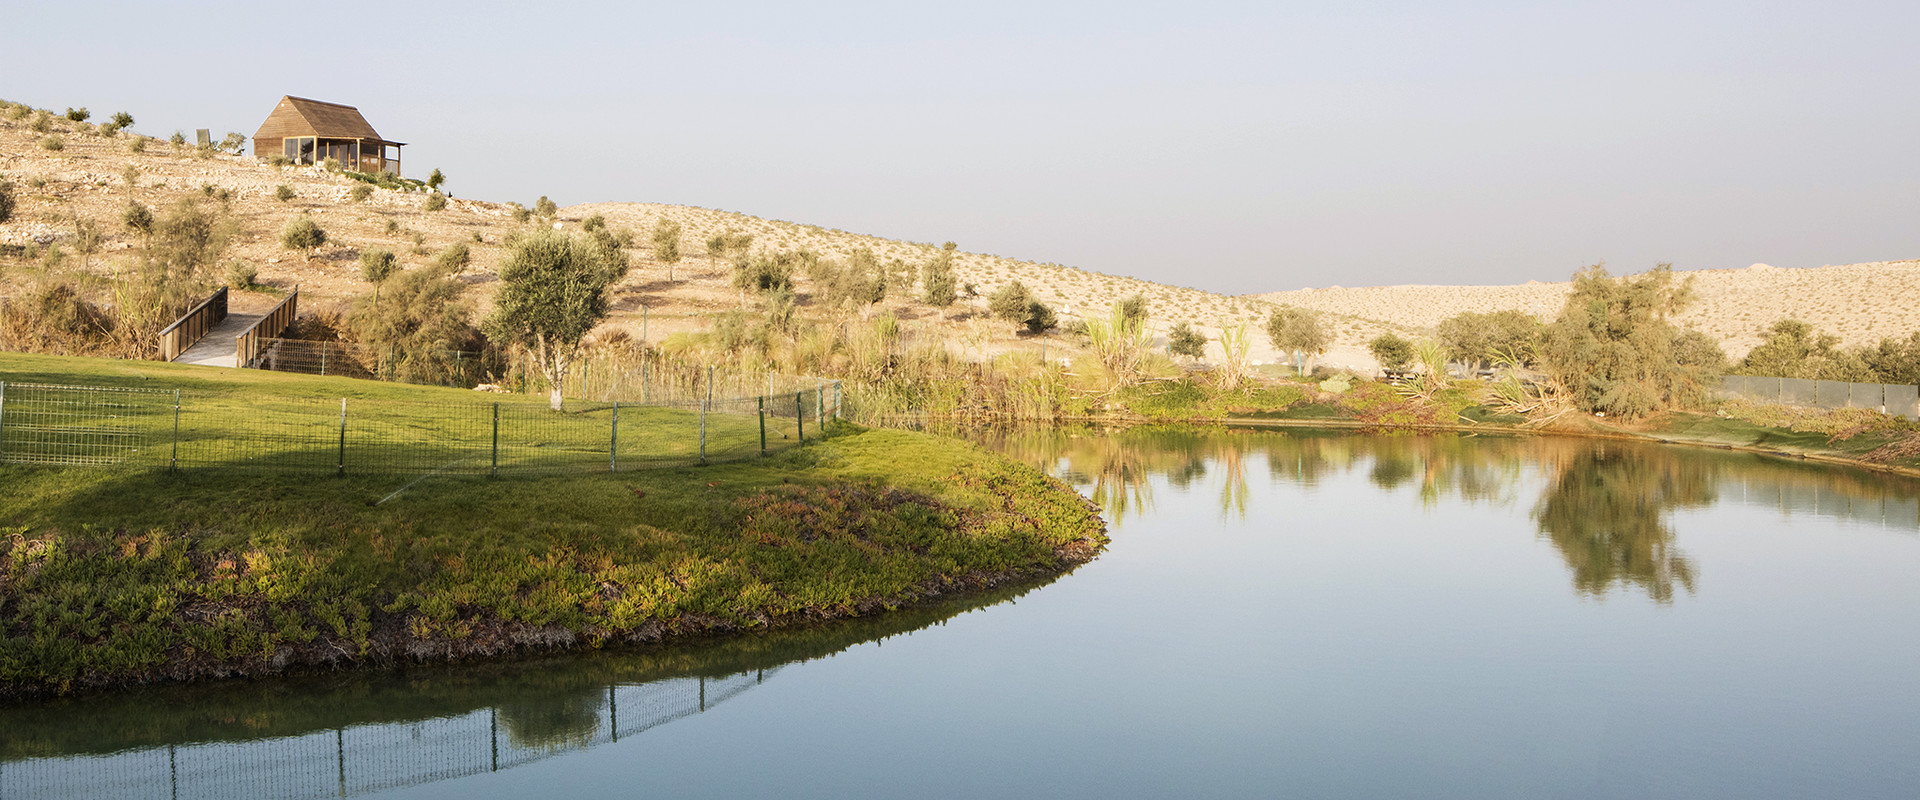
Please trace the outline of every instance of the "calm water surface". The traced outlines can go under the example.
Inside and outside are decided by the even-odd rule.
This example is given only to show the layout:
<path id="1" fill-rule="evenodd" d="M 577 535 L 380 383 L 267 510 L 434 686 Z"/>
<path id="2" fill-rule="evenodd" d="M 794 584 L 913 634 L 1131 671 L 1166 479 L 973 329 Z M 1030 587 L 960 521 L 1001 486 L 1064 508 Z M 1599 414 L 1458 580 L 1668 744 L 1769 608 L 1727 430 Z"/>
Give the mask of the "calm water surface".
<path id="1" fill-rule="evenodd" d="M 683 648 L 465 668 L 142 692 L 0 710 L 0 798 L 51 797 L 1270 797 L 1913 797 L 1920 794 L 1920 484 L 1903 479 L 1715 451 L 1556 440 L 1138 429 L 978 434 L 982 442 L 1062 476 L 1106 509 L 1114 544 L 1097 561 L 1053 582 L 853 624 Z"/>

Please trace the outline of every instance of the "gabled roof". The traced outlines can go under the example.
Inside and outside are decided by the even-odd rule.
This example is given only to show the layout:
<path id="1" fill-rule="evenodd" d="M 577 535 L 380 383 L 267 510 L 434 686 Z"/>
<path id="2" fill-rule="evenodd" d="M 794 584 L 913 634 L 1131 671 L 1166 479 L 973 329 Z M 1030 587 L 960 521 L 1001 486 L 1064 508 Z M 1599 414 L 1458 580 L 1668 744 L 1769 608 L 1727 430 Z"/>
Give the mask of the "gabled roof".
<path id="1" fill-rule="evenodd" d="M 355 107 L 291 96 L 283 96 L 275 108 L 256 133 L 254 138 L 283 138 L 301 136 L 387 141 L 374 130 Z"/>

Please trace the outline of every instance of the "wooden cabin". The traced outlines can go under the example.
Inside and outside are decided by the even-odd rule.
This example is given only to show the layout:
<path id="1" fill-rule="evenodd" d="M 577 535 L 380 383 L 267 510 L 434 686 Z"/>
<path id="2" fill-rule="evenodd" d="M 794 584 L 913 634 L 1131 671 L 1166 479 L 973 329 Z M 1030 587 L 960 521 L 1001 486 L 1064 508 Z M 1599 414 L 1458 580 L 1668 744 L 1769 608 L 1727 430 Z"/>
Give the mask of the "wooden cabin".
<path id="1" fill-rule="evenodd" d="M 284 95 L 254 136 L 254 153 L 260 159 L 282 154 L 297 164 L 315 164 L 330 158 L 335 159 L 346 169 L 359 172 L 383 172 L 399 175 L 401 171 L 400 149 L 404 143 L 385 140 L 367 122 L 355 107 Z"/>

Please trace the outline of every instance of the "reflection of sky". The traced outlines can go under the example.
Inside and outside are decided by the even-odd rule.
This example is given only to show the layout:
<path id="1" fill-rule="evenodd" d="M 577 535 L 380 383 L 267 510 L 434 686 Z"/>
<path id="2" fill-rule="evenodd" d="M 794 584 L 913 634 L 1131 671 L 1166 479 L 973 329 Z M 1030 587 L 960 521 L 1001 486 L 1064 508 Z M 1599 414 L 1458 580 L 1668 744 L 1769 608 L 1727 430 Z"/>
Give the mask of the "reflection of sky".
<path id="1" fill-rule="evenodd" d="M 1222 469 L 1212 468 L 1184 489 L 1155 476 L 1152 509 L 1115 525 L 1111 550 L 1067 578 L 1009 604 L 787 670 L 780 681 L 634 742 L 528 767 L 489 783 L 461 781 L 420 788 L 405 797 L 533 796 L 563 784 L 573 796 L 798 797 L 1910 797 L 1920 778 L 1912 753 L 1920 750 L 1920 603 L 1915 603 L 1920 541 L 1850 522 L 1733 501 L 1671 513 L 1675 539 L 1699 565 L 1699 590 L 1664 606 L 1625 588 L 1595 600 L 1571 592 L 1560 555 L 1539 537 L 1529 510 L 1549 479 L 1541 470 L 1523 470 L 1517 503 L 1425 502 L 1412 485 L 1382 493 L 1363 467 L 1325 471 L 1313 486 L 1271 479 L 1264 459 L 1247 459 L 1247 515 L 1221 517 Z"/>

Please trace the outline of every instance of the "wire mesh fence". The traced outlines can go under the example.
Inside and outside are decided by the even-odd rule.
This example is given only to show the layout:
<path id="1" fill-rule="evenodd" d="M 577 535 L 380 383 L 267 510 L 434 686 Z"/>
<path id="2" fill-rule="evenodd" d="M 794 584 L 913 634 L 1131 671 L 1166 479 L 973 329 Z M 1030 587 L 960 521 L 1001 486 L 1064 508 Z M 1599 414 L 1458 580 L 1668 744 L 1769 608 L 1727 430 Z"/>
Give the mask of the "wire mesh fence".
<path id="1" fill-rule="evenodd" d="M 235 741 L 196 742 L 140 748 L 104 755 L 39 757 L 0 762 L 0 798 L 315 798 L 357 796 L 505 769 L 638 736 L 648 730 L 702 712 L 755 687 L 780 670 L 776 668 L 712 677 L 683 677 L 643 683 L 607 685 L 570 698 L 551 699 L 537 704 L 508 704 L 449 716 L 328 728 L 295 735 Z"/>
<path id="2" fill-rule="evenodd" d="M 613 471 L 741 459 L 778 451 L 819 435 L 841 413 L 843 397 L 838 381 L 799 380 L 807 388 L 771 395 L 727 396 L 710 384 L 711 397 L 633 401 L 566 401 L 558 411 L 536 397 L 494 394 L 469 402 L 422 402 L 376 399 L 330 399 L 267 395 L 191 395 L 178 391 L 0 382 L 0 463 L 181 469 L 233 468 L 252 471 L 352 474 L 541 474 Z"/>
<path id="3" fill-rule="evenodd" d="M 428 385 L 472 387 L 488 381 L 490 375 L 500 372 L 504 363 L 501 354 L 453 350 L 403 350 L 332 341 L 273 338 L 261 340 L 260 353 L 250 366 L 264 370 L 383 380 Z"/>
<path id="4" fill-rule="evenodd" d="M 1874 409 L 1890 415 L 1920 420 L 1920 386 L 1849 382 L 1757 376 L 1728 375 L 1723 378 L 1722 392 L 1740 397 L 1770 403 L 1825 409 L 1856 408 Z"/>

